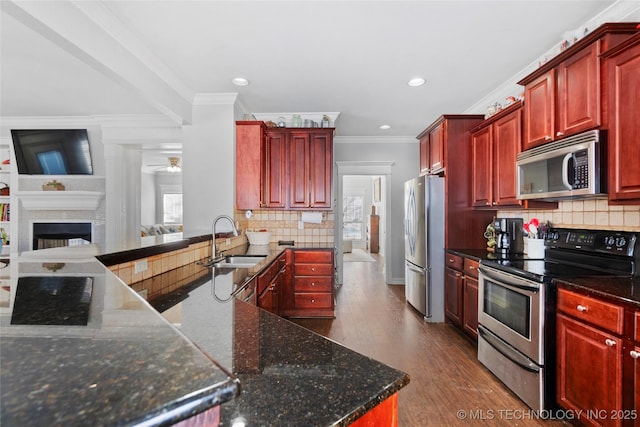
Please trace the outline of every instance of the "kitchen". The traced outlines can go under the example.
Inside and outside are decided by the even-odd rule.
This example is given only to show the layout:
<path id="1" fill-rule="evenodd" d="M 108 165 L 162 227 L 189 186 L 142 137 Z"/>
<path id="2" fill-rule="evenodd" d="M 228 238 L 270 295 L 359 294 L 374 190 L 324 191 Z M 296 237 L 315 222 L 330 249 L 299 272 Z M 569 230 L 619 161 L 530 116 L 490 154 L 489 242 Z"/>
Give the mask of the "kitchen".
<path id="1" fill-rule="evenodd" d="M 563 216 L 568 212 L 572 213 L 570 217 L 571 222 L 563 221 L 554 223 L 570 224 L 580 226 L 580 215 L 582 212 L 582 218 L 598 215 L 602 221 L 602 215 L 595 207 L 591 206 L 586 207 L 582 202 L 571 202 L 566 205 L 563 201 L 559 210 L 561 211 Z M 197 228 L 208 229 L 211 216 L 207 216 L 207 218 L 194 218 L 196 211 L 185 212 L 185 224 L 189 224 L 192 227 Z M 185 165 L 190 164 L 200 170 L 207 170 L 207 159 L 202 159 L 198 158 L 197 152 L 188 153 L 188 148 L 185 148 Z M 613 221 L 610 225 L 614 226 L 620 215 L 623 219 L 627 217 L 633 218 L 634 210 L 626 210 L 624 208 L 619 211 L 612 209 L 607 209 L 607 218 Z M 187 138 L 193 138 L 198 139 L 199 135 L 205 139 L 210 140 L 209 133 L 206 132 L 206 129 L 196 129 L 195 128 L 183 130 Z M 202 176 L 185 177 L 185 188 L 201 188 Z M 210 112 L 215 111 L 228 117 L 230 113 L 228 106 L 224 107 L 208 105 L 200 108 L 205 109 Z M 119 129 L 108 129 L 104 132 L 103 136 L 105 140 L 113 141 L 117 141 L 118 137 L 117 133 Z M 226 191 L 219 199 L 220 203 L 231 206 L 233 203 L 233 195 Z M 391 280 L 400 280 L 400 275 L 397 267 L 392 266 L 389 272 L 392 275 Z M 219 156 L 222 158 L 229 157 L 227 151 L 228 147 L 220 147 Z M 416 168 L 407 167 L 402 173 L 409 175 L 415 175 Z M 171 134 L 172 130 L 170 127 L 167 131 L 167 140 L 175 139 L 175 134 Z M 109 146 L 110 155 L 117 156 L 117 147 Z M 211 182 L 224 183 L 224 178 L 220 179 L 216 174 Z M 549 218 L 541 216 L 537 210 L 536 212 L 529 212 L 525 215 L 536 216 L 543 218 Z M 227 169 L 225 173 L 224 166 L 219 169 L 223 169 L 220 173 L 227 177 L 232 176 Z M 112 188 L 119 188 L 117 182 L 109 182 L 106 184 Z M 208 129 L 212 132 L 216 134 L 220 131 L 217 127 L 216 129 Z M 128 231 L 125 226 L 121 231 L 125 236 Z M 203 210 L 210 210 L 215 213 L 215 208 L 206 209 L 207 207 L 203 206 Z M 227 135 L 221 135 L 222 139 L 232 139 Z M 550 210 L 556 217 L 558 214 L 557 210 Z M 130 200 L 132 207 L 135 207 L 135 200 Z M 185 192 L 185 197 L 188 205 L 188 194 Z M 404 147 L 400 143 L 396 148 L 396 149 Z M 415 149 L 415 142 L 412 142 L 412 148 Z M 336 151 L 343 149 L 337 146 Z M 368 153 L 365 153 L 364 156 L 372 156 Z M 115 166 L 113 166 L 114 171 L 119 169 Z M 230 134 L 232 130 L 224 130 Z M 394 206 L 399 204 L 391 202 Z M 203 201 L 204 206 L 208 201 Z M 398 249 L 392 247 L 392 251 Z M 617 214 L 622 211 L 621 215 Z M 394 272 L 397 274 L 395 277 Z"/>

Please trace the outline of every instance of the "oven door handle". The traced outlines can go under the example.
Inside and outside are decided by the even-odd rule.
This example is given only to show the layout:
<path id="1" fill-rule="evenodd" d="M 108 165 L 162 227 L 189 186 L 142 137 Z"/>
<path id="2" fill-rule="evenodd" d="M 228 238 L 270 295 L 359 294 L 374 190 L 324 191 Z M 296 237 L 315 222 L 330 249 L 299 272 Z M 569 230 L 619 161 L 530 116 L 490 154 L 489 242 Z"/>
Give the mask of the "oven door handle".
<path id="1" fill-rule="evenodd" d="M 515 277 L 506 273 L 501 273 L 497 274 L 480 265 L 479 270 L 483 275 L 500 284 L 508 285 L 515 288 L 531 292 L 539 292 L 539 286 L 531 286 L 529 281 Z"/>
<path id="2" fill-rule="evenodd" d="M 525 356 L 517 352 L 511 347 L 495 336 L 481 325 L 479 325 L 477 330 L 479 335 L 492 347 L 497 351 L 517 365 L 523 369 L 537 374 L 541 368 Z"/>

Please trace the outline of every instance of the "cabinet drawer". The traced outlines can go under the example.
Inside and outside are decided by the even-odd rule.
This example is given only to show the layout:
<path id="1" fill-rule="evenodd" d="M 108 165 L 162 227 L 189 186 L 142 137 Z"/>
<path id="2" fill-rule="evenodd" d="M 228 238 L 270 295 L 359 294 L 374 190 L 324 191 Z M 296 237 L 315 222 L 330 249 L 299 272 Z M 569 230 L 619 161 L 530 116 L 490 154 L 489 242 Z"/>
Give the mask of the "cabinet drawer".
<path id="1" fill-rule="evenodd" d="M 295 308 L 332 308 L 332 293 L 295 293 Z"/>
<path id="2" fill-rule="evenodd" d="M 297 292 L 331 292 L 332 288 L 332 282 L 331 277 L 296 277 L 294 284 L 294 290 Z"/>
<path id="3" fill-rule="evenodd" d="M 267 267 L 266 267 L 262 273 L 258 277 L 258 287 L 257 291 L 259 295 L 268 287 L 273 278 L 279 270 L 277 262 L 274 262 Z"/>
<path id="4" fill-rule="evenodd" d="M 617 334 L 621 335 L 623 330 L 623 308 L 619 306 L 584 295 L 562 289 L 558 289 L 558 310 L 579 319 L 583 320 Z"/>
<path id="5" fill-rule="evenodd" d="M 296 264 L 294 268 L 295 276 L 331 276 L 333 273 L 333 264 Z"/>
<path id="6" fill-rule="evenodd" d="M 463 257 L 460 256 L 447 253 L 445 256 L 445 264 L 449 267 L 458 270 L 463 270 Z"/>
<path id="7" fill-rule="evenodd" d="M 478 278 L 478 272 L 479 262 L 468 258 L 464 258 L 464 273 L 475 278 Z"/>
<path id="8" fill-rule="evenodd" d="M 332 264 L 332 251 L 319 251 L 299 250 L 295 250 L 294 255 L 295 263 L 327 263 Z"/>

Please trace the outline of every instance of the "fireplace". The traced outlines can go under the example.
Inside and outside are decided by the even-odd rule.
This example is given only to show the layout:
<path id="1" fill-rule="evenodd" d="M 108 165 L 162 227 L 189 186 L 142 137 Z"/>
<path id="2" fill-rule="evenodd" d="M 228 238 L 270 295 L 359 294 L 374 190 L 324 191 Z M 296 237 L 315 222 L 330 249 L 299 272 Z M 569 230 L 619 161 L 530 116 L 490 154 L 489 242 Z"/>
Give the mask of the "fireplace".
<path id="1" fill-rule="evenodd" d="M 33 222 L 33 230 L 32 249 L 35 250 L 59 247 L 74 246 L 92 243 L 92 229 L 93 227 L 91 222 Z"/>

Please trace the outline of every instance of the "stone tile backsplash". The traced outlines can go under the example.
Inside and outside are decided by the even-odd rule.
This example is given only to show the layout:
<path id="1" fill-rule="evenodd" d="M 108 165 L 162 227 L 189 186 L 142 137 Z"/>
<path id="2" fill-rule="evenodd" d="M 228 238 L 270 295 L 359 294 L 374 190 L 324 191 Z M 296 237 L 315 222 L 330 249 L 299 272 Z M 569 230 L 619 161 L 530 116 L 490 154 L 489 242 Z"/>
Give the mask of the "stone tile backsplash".
<path id="1" fill-rule="evenodd" d="M 498 217 L 522 217 L 525 222 L 535 217 L 541 221 L 549 221 L 554 226 L 572 228 L 597 229 L 606 229 L 626 231 L 640 231 L 640 205 L 617 206 L 609 205 L 607 199 L 589 199 L 591 200 L 568 201 L 560 201 L 558 209 L 550 210 L 539 209 L 521 210 L 501 210 L 496 213 Z"/>
<path id="2" fill-rule="evenodd" d="M 293 240 L 297 243 L 320 244 L 325 244 L 332 245 L 334 242 L 334 212 L 322 211 L 322 221 L 320 224 L 310 223 L 303 223 L 303 229 L 298 228 L 302 215 L 302 211 L 253 210 L 253 216 L 249 219 L 246 218 L 245 211 L 235 211 L 235 219 L 242 231 L 256 231 L 265 229 L 272 233 L 270 243 L 275 243 L 279 240 Z"/>

